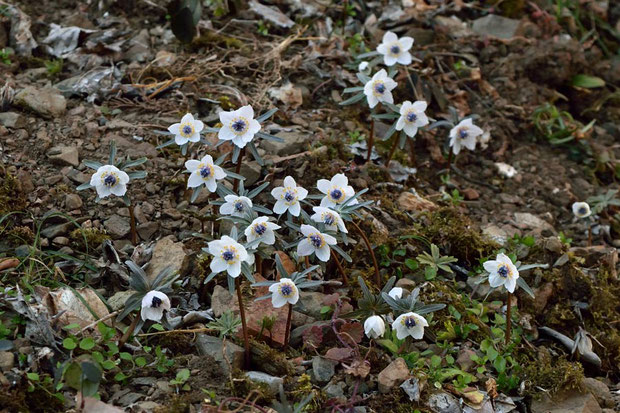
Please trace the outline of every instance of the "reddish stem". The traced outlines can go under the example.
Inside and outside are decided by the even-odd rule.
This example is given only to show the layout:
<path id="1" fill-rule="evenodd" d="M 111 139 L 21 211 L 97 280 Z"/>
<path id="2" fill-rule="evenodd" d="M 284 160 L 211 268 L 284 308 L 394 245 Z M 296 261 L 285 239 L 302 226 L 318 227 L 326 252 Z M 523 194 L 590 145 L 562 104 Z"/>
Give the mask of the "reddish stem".
<path id="1" fill-rule="evenodd" d="M 512 322 L 511 317 L 511 307 L 512 309 L 511 301 L 511 297 L 512 295 L 509 291 L 507 294 L 507 314 L 506 312 L 507 323 L 505 341 L 506 346 L 510 343 L 511 335 L 511 326 Z"/>
<path id="2" fill-rule="evenodd" d="M 236 283 L 236 288 L 239 308 L 240 310 L 240 314 L 242 325 L 243 336 L 244 340 L 245 356 L 245 368 L 248 369 L 250 364 L 250 351 L 249 344 L 248 333 L 242 295 L 240 282 L 238 278 L 235 283 Z"/>
<path id="3" fill-rule="evenodd" d="M 348 278 L 342 265 L 334 251 L 335 250 L 329 250 L 331 251 L 331 255 L 334 260 L 339 271 L 341 275 L 343 283 L 344 286 L 348 285 Z"/>
<path id="4" fill-rule="evenodd" d="M 375 271 L 375 282 L 377 287 L 381 287 L 381 278 L 377 261 L 373 250 L 370 242 L 363 230 L 359 226 L 358 224 L 353 221 L 351 222 L 361 236 L 371 256 L 373 263 Z"/>
<path id="5" fill-rule="evenodd" d="M 288 311 L 286 325 L 284 342 L 284 346 L 288 346 L 290 335 L 291 326 L 292 318 L 292 313 L 293 307 L 289 302 L 288 307 Z"/>
<path id="6" fill-rule="evenodd" d="M 390 151 L 385 165 L 387 169 L 394 154 L 398 144 L 399 139 L 397 134 L 394 138 L 394 142 L 390 150 Z"/>
<path id="7" fill-rule="evenodd" d="M 235 174 L 240 174 L 240 171 L 242 162 L 245 152 L 245 148 L 242 148 L 239 155 L 235 169 Z M 233 185 L 233 192 L 237 192 L 239 185 L 239 179 L 235 179 Z"/>
<path id="8" fill-rule="evenodd" d="M 138 238 L 137 237 L 136 224 L 134 208 L 134 204 L 132 203 L 131 202 L 128 208 L 130 217 L 131 240 L 131 241 L 134 246 L 137 245 Z"/>
<path id="9" fill-rule="evenodd" d="M 374 141 L 374 117 L 373 119 L 371 115 L 371 128 L 369 136 L 367 143 L 368 148 L 367 151 L 367 157 L 366 161 L 367 163 L 371 161 L 372 147 L 373 149 Z"/>

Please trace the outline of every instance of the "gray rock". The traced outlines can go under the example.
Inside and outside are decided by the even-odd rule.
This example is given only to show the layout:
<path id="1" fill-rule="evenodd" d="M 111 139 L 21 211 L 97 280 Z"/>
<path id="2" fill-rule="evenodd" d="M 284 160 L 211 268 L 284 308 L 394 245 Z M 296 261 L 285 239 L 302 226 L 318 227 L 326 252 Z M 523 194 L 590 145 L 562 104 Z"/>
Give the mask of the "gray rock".
<path id="1" fill-rule="evenodd" d="M 67 234 L 74 226 L 71 222 L 56 225 L 46 228 L 41 231 L 41 236 L 48 238 L 54 238 L 58 236 Z"/>
<path id="2" fill-rule="evenodd" d="M 489 14 L 485 16 L 474 20 L 472 26 L 472 30 L 476 33 L 482 35 L 495 37 L 501 39 L 510 39 L 514 37 L 520 24 L 520 21 L 492 14 Z"/>
<path id="3" fill-rule="evenodd" d="M 137 393 L 131 392 L 126 394 L 119 398 L 118 403 L 119 404 L 126 407 L 132 405 L 142 398 L 146 397 L 145 396 L 145 395 Z"/>
<path id="4" fill-rule="evenodd" d="M 544 230 L 553 230 L 553 227 L 548 223 L 542 219 L 537 216 L 530 213 L 523 213 L 515 212 L 514 215 L 517 226 L 522 229 L 537 229 L 541 231 Z"/>
<path id="5" fill-rule="evenodd" d="M 593 395 L 588 392 L 582 393 L 578 391 L 570 390 L 566 390 L 555 395 L 553 399 L 545 395 L 539 400 L 533 400 L 531 406 L 531 413 L 599 413 L 603 412 Z"/>
<path id="6" fill-rule="evenodd" d="M 66 246 L 70 244 L 70 240 L 66 237 L 60 236 L 59 237 L 55 237 L 52 241 L 53 244 L 56 245 L 62 246 Z"/>
<path id="7" fill-rule="evenodd" d="M 279 386 L 284 384 L 284 379 L 282 378 L 273 376 L 263 372 L 255 371 L 246 372 L 246 377 L 250 380 L 265 384 L 269 387 L 270 391 L 274 394 L 278 394 Z"/>
<path id="8" fill-rule="evenodd" d="M 444 392 L 439 392 L 441 393 L 436 393 L 430 396 L 428 403 L 429 407 L 436 413 L 461 413 L 462 410 L 458 401 L 455 397 L 449 394 Z"/>
<path id="9" fill-rule="evenodd" d="M 587 377 L 582 382 L 583 386 L 594 396 L 600 405 L 600 406 L 609 408 L 614 407 L 614 399 L 611 392 L 609 388 L 606 384 L 601 381 L 594 378 Z"/>
<path id="10" fill-rule="evenodd" d="M 469 348 L 464 347 L 459 351 L 458 356 L 455 362 L 460 366 L 462 370 L 466 371 L 470 371 L 474 367 L 476 363 L 470 358 L 475 355 L 477 355 L 475 351 Z"/>
<path id="11" fill-rule="evenodd" d="M 277 132 L 276 136 L 282 138 L 285 142 L 278 142 L 266 140 L 261 141 L 260 145 L 267 153 L 271 155 L 284 156 L 291 155 L 302 152 L 306 149 L 304 146 L 309 140 L 311 133 L 294 127 L 291 131 L 283 131 Z"/>
<path id="12" fill-rule="evenodd" d="M 403 382 L 400 386 L 405 392 L 409 396 L 410 401 L 414 401 L 418 402 L 420 399 L 420 391 L 419 380 L 415 377 L 407 380 Z"/>
<path id="13" fill-rule="evenodd" d="M 4 126 L 8 128 L 14 128 L 12 129 L 22 128 L 26 126 L 26 118 L 19 113 L 13 112 L 2 112 L 0 115 L 0 125 Z"/>
<path id="14" fill-rule="evenodd" d="M 377 378 L 378 380 L 378 388 L 381 393 L 389 393 L 393 387 L 398 386 L 404 381 L 410 377 L 410 371 L 404 359 L 399 357 L 393 361 L 385 368 L 380 372 Z"/>
<path id="15" fill-rule="evenodd" d="M 255 161 L 248 162 L 243 162 L 240 171 L 240 175 L 245 176 L 244 185 L 246 188 L 252 185 L 257 182 L 261 175 L 261 166 Z"/>
<path id="16" fill-rule="evenodd" d="M 137 230 L 138 234 L 142 240 L 146 241 L 150 240 L 153 236 L 159 229 L 159 224 L 156 222 L 148 222 L 137 226 Z"/>
<path id="17" fill-rule="evenodd" d="M 174 236 L 167 236 L 157 241 L 153 248 L 152 257 L 146 272 L 149 278 L 153 279 L 164 269 L 169 266 L 170 266 L 174 273 L 180 271 L 186 255 L 182 242 L 175 242 Z"/>
<path id="18" fill-rule="evenodd" d="M 129 220 L 126 219 L 118 215 L 114 215 L 108 219 L 104 222 L 104 226 L 108 234 L 114 239 L 119 239 L 123 238 L 128 235 L 131 230 Z"/>
<path id="19" fill-rule="evenodd" d="M 203 356 L 208 356 L 213 357 L 219 366 L 226 375 L 230 374 L 229 362 L 232 369 L 241 369 L 244 361 L 244 349 L 241 347 L 229 341 L 225 342 L 220 338 L 199 333 L 196 340 L 196 346 L 199 354 Z M 226 358 L 224 358 L 224 350 L 226 353 Z"/>
<path id="20" fill-rule="evenodd" d="M 14 366 L 14 355 L 12 352 L 4 351 L 0 351 L 0 371 L 7 371 L 13 368 Z"/>
<path id="21" fill-rule="evenodd" d="M 123 290 L 125 291 L 120 291 L 116 293 L 107 300 L 108 304 L 113 311 L 121 310 L 124 306 L 126 301 L 130 296 L 134 294 L 134 291 L 128 290 Z"/>
<path id="22" fill-rule="evenodd" d="M 211 306 L 215 317 L 219 317 L 225 312 L 229 310 L 235 313 L 239 313 L 236 298 L 231 295 L 227 288 L 221 287 L 223 286 L 216 285 L 213 291 L 211 298 Z"/>
<path id="23" fill-rule="evenodd" d="M 306 314 L 312 317 L 319 319 L 322 317 L 320 312 L 325 298 L 325 294 L 318 292 L 306 292 L 300 296 L 301 306 L 298 308 L 301 313 Z"/>
<path id="24" fill-rule="evenodd" d="M 329 398 L 340 399 L 346 399 L 344 392 L 346 388 L 346 382 L 340 381 L 335 383 L 333 382 L 328 383 L 323 390 Z"/>
<path id="25" fill-rule="evenodd" d="M 66 101 L 64 97 L 57 89 L 51 88 L 38 89 L 29 86 L 23 89 L 16 94 L 14 100 L 14 104 L 23 108 L 34 112 L 46 118 L 56 118 L 62 116 L 66 111 Z"/>
<path id="26" fill-rule="evenodd" d="M 70 211 L 78 209 L 82 208 L 83 202 L 80 196 L 76 194 L 70 194 L 72 193 L 65 195 L 65 205 L 66 209 Z"/>
<path id="27" fill-rule="evenodd" d="M 57 146 L 52 148 L 46 153 L 51 162 L 58 165 L 68 165 L 76 167 L 79 165 L 79 153 L 77 147 Z"/>
<path id="28" fill-rule="evenodd" d="M 155 377 L 139 377 L 134 379 L 130 382 L 134 385 L 139 386 L 147 386 L 151 387 L 155 385 L 156 381 L 157 381 Z"/>
<path id="29" fill-rule="evenodd" d="M 315 381 L 321 383 L 325 383 L 329 382 L 335 373 L 335 367 L 336 363 L 332 361 L 319 356 L 314 356 L 312 360 L 312 376 Z"/>
<path id="30" fill-rule="evenodd" d="M 508 234 L 501 228 L 494 224 L 490 224 L 482 229 L 482 235 L 489 240 L 497 243 L 502 246 L 506 245 L 508 238 Z"/>

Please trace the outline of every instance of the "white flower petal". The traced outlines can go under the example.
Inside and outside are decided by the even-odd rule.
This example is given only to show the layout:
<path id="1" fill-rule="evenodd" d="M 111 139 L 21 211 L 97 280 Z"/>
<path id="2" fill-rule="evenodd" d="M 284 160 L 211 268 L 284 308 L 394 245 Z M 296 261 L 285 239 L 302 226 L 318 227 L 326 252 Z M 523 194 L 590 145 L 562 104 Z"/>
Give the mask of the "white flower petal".
<path id="1" fill-rule="evenodd" d="M 307 256 L 311 255 L 314 251 L 315 249 L 308 239 L 302 239 L 298 245 L 297 248 L 297 255 L 300 256 Z"/>

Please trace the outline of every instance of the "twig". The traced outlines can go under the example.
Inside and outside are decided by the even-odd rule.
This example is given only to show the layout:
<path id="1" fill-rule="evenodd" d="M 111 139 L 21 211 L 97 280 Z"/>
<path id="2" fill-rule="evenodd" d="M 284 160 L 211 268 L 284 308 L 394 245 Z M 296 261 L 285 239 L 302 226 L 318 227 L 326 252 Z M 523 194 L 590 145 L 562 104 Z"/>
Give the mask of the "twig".
<path id="1" fill-rule="evenodd" d="M 292 318 L 292 313 L 293 307 L 289 302 L 288 304 L 288 311 L 286 325 L 284 342 L 284 346 L 287 346 L 289 341 L 290 333 Z"/>
<path id="2" fill-rule="evenodd" d="M 177 333 L 195 333 L 208 332 L 212 332 L 216 331 L 216 330 L 204 327 L 205 328 L 189 329 L 179 329 L 164 331 L 160 331 L 149 333 L 145 333 L 139 334 L 136 336 L 140 337 L 144 337 L 157 335 Z"/>
<path id="3" fill-rule="evenodd" d="M 375 282 L 378 288 L 381 284 L 381 278 L 377 261 L 373 250 L 370 242 L 363 230 L 360 228 L 358 224 L 353 221 L 351 222 L 361 236 L 371 256 L 373 263 L 375 271 Z"/>
<path id="4" fill-rule="evenodd" d="M 82 334 L 83 333 L 87 330 L 94 327 L 95 326 L 100 322 L 106 321 L 107 320 L 113 317 L 118 314 L 121 310 L 117 310 L 105 316 L 86 326 L 78 332 L 78 334 Z"/>
<path id="5" fill-rule="evenodd" d="M 134 317 L 134 318 L 131 324 L 123 335 L 119 341 L 118 346 L 118 348 L 122 348 L 127 341 L 128 340 L 135 329 L 140 319 L 140 315 L 139 314 Z"/>

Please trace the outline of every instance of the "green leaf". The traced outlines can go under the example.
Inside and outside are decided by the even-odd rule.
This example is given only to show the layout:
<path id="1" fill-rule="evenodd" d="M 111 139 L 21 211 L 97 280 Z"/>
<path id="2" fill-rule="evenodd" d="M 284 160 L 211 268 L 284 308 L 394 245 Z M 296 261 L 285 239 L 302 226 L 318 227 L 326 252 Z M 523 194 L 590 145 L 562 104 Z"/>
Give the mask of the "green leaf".
<path id="1" fill-rule="evenodd" d="M 111 360 L 106 360 L 101 363 L 102 367 L 106 370 L 110 370 L 116 367 L 116 364 Z"/>
<path id="2" fill-rule="evenodd" d="M 489 348 L 486 353 L 487 353 L 488 358 L 490 361 L 494 361 L 498 356 L 499 355 L 498 351 L 494 348 L 493 347 L 489 347 Z"/>
<path id="3" fill-rule="evenodd" d="M 63 329 L 68 331 L 69 330 L 75 329 L 80 327 L 80 325 L 76 323 L 71 323 L 73 324 L 69 324 L 63 327 Z"/>
<path id="4" fill-rule="evenodd" d="M 404 261 L 406 267 L 413 271 L 413 270 L 417 270 L 419 268 L 419 264 L 417 260 L 410 258 L 409 258 Z"/>
<path id="5" fill-rule="evenodd" d="M 154 324 L 150 327 L 157 331 L 164 331 L 164 327 L 160 324 Z"/>
<path id="6" fill-rule="evenodd" d="M 392 341 L 387 339 L 379 339 L 381 340 L 376 340 L 376 342 L 384 347 L 394 354 L 397 354 L 399 349 L 397 345 Z"/>
<path id="7" fill-rule="evenodd" d="M 185 382 L 190 376 L 190 370 L 188 369 L 183 369 L 178 372 L 177 371 L 176 380 L 177 380 L 181 382 Z"/>
<path id="8" fill-rule="evenodd" d="M 68 337 L 63 340 L 63 347 L 68 350 L 72 350 L 76 348 L 77 346 L 77 344 L 74 338 L 70 337 Z"/>
<path id="9" fill-rule="evenodd" d="M 604 80 L 596 76 L 592 76 L 583 74 L 578 74 L 573 77 L 571 81 L 571 85 L 574 86 L 588 89 L 595 88 L 604 87 L 606 83 Z"/>
<path id="10" fill-rule="evenodd" d="M 39 381 L 39 375 L 36 373 L 27 373 L 27 378 L 32 381 Z"/>
<path id="11" fill-rule="evenodd" d="M 121 372 L 119 372 L 114 376 L 114 380 L 117 381 L 122 381 L 126 379 L 127 377 L 126 375 Z"/>
<path id="12" fill-rule="evenodd" d="M 121 352 L 119 355 L 120 358 L 127 361 L 132 361 L 132 357 L 130 353 L 126 352 Z"/>
<path id="13" fill-rule="evenodd" d="M 145 366 L 147 362 L 145 358 L 143 357 L 138 357 L 134 360 L 135 362 L 135 364 L 139 367 L 143 367 Z"/>
<path id="14" fill-rule="evenodd" d="M 91 337 L 86 337 L 80 341 L 79 347 L 83 350 L 88 350 L 92 349 L 95 345 L 95 342 L 93 338 Z"/>

